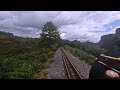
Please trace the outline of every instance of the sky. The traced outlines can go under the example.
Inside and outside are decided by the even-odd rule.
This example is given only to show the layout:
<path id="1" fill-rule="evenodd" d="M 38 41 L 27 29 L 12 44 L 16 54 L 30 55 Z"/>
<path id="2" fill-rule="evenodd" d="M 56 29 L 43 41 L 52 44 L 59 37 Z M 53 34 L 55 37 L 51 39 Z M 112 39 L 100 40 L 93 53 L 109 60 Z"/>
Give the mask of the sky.
<path id="1" fill-rule="evenodd" d="M 40 37 L 40 34 L 42 30 L 41 28 L 47 21 L 51 21 L 58 27 L 61 37 L 61 38 L 69 40 L 78 40 L 82 42 L 89 41 L 97 43 L 100 40 L 101 36 L 109 34 L 114 34 L 116 30 L 116 29 L 120 27 L 120 11 L 0 11 L 0 31 L 3 31 L 12 33 L 17 36 L 24 37 L 30 37 L 35 38 Z"/>

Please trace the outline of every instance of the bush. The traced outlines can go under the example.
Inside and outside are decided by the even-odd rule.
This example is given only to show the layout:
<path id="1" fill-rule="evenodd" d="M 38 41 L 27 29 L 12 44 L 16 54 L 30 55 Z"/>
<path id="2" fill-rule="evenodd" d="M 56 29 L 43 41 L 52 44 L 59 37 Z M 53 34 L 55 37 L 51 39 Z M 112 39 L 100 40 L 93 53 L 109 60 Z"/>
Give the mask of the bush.
<path id="1" fill-rule="evenodd" d="M 47 54 L 43 54 L 39 55 L 38 51 L 34 51 L 36 52 L 19 54 L 17 55 L 12 57 L 6 58 L 5 59 L 1 61 L 0 72 L 1 72 L 0 77 L 3 78 L 13 78 L 20 79 L 18 78 L 22 79 L 20 78 L 25 79 L 32 78 L 34 73 L 38 70 L 40 70 L 44 69 L 45 65 L 44 67 L 44 63 L 47 61 L 48 57 L 47 57 L 48 55 Z"/>
<path id="2" fill-rule="evenodd" d="M 73 48 L 69 46 L 64 46 L 64 48 L 70 51 L 70 52 L 81 60 L 83 60 L 87 63 L 91 65 L 95 60 L 95 56 L 82 50 L 77 48 Z"/>
<path id="3" fill-rule="evenodd" d="M 40 40 L 41 39 L 24 38 L 13 37 L 11 38 L 0 38 L 0 78 L 6 79 L 10 78 L 21 79 L 28 79 L 33 78 L 34 74 L 38 71 L 40 72 L 38 73 L 42 73 L 42 71 L 46 68 L 47 64 L 47 60 L 53 56 L 54 50 L 56 47 L 57 46 L 51 47 L 44 47 L 44 46 Z M 7 45 L 6 43 L 7 41 Z"/>
<path id="4" fill-rule="evenodd" d="M 42 54 L 41 57 L 40 61 L 43 63 L 46 61 L 47 61 L 47 55 L 46 54 Z"/>

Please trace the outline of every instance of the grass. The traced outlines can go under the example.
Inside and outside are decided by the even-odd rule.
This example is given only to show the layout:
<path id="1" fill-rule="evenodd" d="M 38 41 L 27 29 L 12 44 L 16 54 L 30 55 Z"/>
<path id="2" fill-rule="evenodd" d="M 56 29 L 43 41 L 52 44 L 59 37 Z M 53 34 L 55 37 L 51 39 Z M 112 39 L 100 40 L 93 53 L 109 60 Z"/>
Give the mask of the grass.
<path id="1" fill-rule="evenodd" d="M 0 40 L 3 42 L 0 42 L 0 78 L 3 79 L 35 79 L 33 78 L 38 79 L 45 78 L 46 73 L 45 71 L 48 67 L 54 54 L 55 48 L 44 48 L 39 45 L 41 45 L 39 41 L 39 39 L 26 39 L 28 38 L 13 39 L 15 38 L 11 39 L 7 38 L 6 41 L 4 38 L 4 40 L 0 38 Z M 7 41 L 9 42 L 6 42 Z"/>
<path id="2" fill-rule="evenodd" d="M 70 52 L 75 56 L 79 58 L 81 60 L 82 60 L 90 65 L 92 65 L 92 64 L 95 60 L 96 57 L 90 53 L 89 53 L 77 48 L 75 48 L 65 45 L 64 48 Z"/>

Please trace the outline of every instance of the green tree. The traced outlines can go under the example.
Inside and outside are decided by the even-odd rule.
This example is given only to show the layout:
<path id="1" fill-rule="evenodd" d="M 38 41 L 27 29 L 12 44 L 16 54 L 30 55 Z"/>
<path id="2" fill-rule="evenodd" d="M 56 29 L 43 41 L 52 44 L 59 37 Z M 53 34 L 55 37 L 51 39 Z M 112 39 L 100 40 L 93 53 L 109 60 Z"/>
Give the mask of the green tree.
<path id="1" fill-rule="evenodd" d="M 42 33 L 40 35 L 42 36 L 40 38 L 42 42 L 49 44 L 59 43 L 60 39 L 60 36 L 59 31 L 57 27 L 58 26 L 56 26 L 50 21 L 46 23 L 45 23 L 43 27 L 42 28 Z"/>

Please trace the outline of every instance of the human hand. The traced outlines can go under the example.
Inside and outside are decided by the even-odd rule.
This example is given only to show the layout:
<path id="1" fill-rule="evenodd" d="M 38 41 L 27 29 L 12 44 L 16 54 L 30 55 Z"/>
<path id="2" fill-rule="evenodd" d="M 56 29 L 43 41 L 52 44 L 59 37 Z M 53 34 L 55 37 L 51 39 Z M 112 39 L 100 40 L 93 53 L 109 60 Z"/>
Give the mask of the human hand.
<path id="1" fill-rule="evenodd" d="M 105 73 L 105 75 L 109 78 L 114 78 L 112 79 L 116 78 L 120 78 L 120 76 L 117 74 L 119 73 L 117 73 L 112 70 L 107 70 Z"/>

